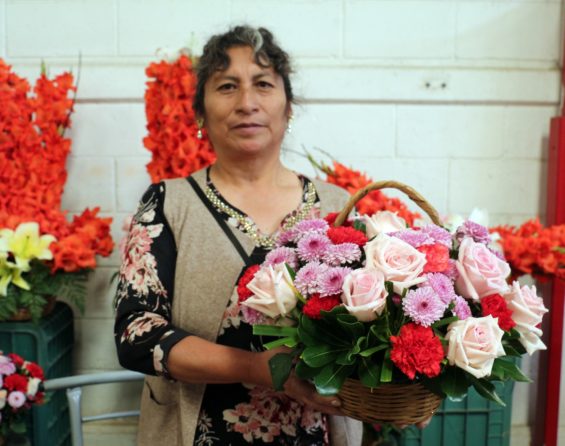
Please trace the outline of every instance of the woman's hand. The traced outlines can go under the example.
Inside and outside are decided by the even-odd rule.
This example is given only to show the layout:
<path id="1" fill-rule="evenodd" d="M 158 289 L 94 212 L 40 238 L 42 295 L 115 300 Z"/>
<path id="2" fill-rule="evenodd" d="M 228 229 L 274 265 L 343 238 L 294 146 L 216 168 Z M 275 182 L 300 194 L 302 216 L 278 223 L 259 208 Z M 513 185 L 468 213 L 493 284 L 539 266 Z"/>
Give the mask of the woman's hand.
<path id="1" fill-rule="evenodd" d="M 284 385 L 284 391 L 286 395 L 303 404 L 323 413 L 334 415 L 344 415 L 339 408 L 341 406 L 341 402 L 337 396 L 323 396 L 317 393 L 314 385 L 297 377 L 292 370 L 288 379 Z"/>

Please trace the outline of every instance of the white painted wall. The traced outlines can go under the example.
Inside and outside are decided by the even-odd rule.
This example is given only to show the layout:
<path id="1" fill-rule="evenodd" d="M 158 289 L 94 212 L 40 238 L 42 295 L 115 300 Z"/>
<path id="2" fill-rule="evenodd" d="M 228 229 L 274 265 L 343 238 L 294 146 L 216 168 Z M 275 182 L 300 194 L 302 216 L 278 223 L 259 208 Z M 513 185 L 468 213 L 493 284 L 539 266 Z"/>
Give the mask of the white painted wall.
<path id="1" fill-rule="evenodd" d="M 324 0 L 0 0 L 0 54 L 22 74 L 34 80 L 42 58 L 54 74 L 71 67 L 76 74 L 79 53 L 83 58 L 78 97 L 72 132 L 73 152 L 68 162 L 69 176 L 63 204 L 73 213 L 87 206 L 101 206 L 104 215 L 114 216 L 113 233 L 117 241 L 122 237 L 121 222 L 132 210 L 149 180 L 144 168 L 150 157 L 140 142 L 146 131 L 143 98 L 146 64 L 159 58 L 156 53 L 187 46 L 198 50 L 211 34 L 225 30 L 228 25 L 242 22 L 269 27 L 296 61 L 295 89 L 303 101 L 295 108 L 296 120 L 286 146 L 293 149 L 321 147 L 338 159 L 366 171 L 375 179 L 393 178 L 410 184 L 422 193 L 443 213 L 466 213 L 476 206 L 487 207 L 494 223 L 518 223 L 544 212 L 545 174 L 549 118 L 557 114 L 560 95 L 559 78 L 563 9 L 559 0 Z M 76 318 L 75 370 L 78 374 L 117 368 L 112 337 L 112 301 L 114 289 L 108 281 L 118 266 L 117 255 L 101 260 L 90 281 L 86 314 Z M 137 384 L 86 391 L 86 415 L 101 408 L 122 409 L 136 404 Z M 513 445 L 528 444 L 528 424 L 535 410 L 528 407 L 534 387 L 516 386 L 513 420 Z M 125 423 L 88 428 L 90 445 L 132 444 L 133 428 Z M 285 157 L 290 167 L 309 173 L 313 172 L 302 159 L 289 153 Z M 560 418 L 565 427 L 565 409 Z"/>

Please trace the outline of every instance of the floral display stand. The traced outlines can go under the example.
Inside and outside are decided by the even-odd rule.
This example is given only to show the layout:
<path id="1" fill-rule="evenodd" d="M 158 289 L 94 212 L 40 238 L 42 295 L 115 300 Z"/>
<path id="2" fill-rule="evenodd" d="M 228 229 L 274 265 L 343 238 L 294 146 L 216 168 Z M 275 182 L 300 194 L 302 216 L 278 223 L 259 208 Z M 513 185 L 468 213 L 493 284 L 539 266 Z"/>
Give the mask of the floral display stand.
<path id="1" fill-rule="evenodd" d="M 65 376 L 72 375 L 72 352 L 74 341 L 73 314 L 69 306 L 61 302 L 57 302 L 55 308 L 51 314 L 41 319 L 38 324 L 31 322 L 6 322 L 0 323 L 0 350 L 19 354 L 27 359 L 41 364 L 44 370 L 46 379 L 50 379 Z M 68 407 L 64 391 L 58 391 L 47 395 L 48 399 L 45 405 L 34 407 L 29 420 L 28 434 L 33 446 L 71 446 L 71 440 Z"/>

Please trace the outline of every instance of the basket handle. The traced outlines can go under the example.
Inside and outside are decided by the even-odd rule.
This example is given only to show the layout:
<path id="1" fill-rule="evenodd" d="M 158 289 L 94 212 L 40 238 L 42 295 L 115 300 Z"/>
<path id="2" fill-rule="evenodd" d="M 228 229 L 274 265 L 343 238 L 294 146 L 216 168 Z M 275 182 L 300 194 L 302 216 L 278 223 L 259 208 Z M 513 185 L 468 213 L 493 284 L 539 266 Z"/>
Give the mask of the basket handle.
<path id="1" fill-rule="evenodd" d="M 374 182 L 357 191 L 354 195 L 350 197 L 344 208 L 339 214 L 334 222 L 334 226 L 341 226 L 357 202 L 367 195 L 369 192 L 385 188 L 393 188 L 402 191 L 428 215 L 434 224 L 441 226 L 441 222 L 437 211 L 424 197 L 411 187 L 400 182 L 392 180 L 386 180 L 384 181 Z"/>

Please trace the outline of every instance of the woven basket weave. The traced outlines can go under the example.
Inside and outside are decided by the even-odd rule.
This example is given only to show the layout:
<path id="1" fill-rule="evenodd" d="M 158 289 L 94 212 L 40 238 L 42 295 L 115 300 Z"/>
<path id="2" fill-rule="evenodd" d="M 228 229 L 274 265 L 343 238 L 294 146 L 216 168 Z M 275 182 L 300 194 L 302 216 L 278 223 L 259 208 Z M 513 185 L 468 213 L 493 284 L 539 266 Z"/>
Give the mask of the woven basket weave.
<path id="1" fill-rule="evenodd" d="M 421 383 L 401 384 L 384 384 L 376 388 L 370 388 L 363 385 L 359 380 L 347 378 L 339 393 L 342 404 L 341 408 L 343 413 L 348 416 L 371 424 L 383 422 L 392 423 L 399 426 L 412 424 L 427 420 L 437 410 L 443 399 L 427 389 Z M 435 224 L 441 225 L 437 211 L 414 189 L 402 183 L 394 181 L 382 181 L 369 184 L 351 197 L 334 222 L 335 227 L 342 225 L 357 202 L 370 192 L 376 190 L 386 188 L 394 188 L 402 191 L 425 212 Z"/>

